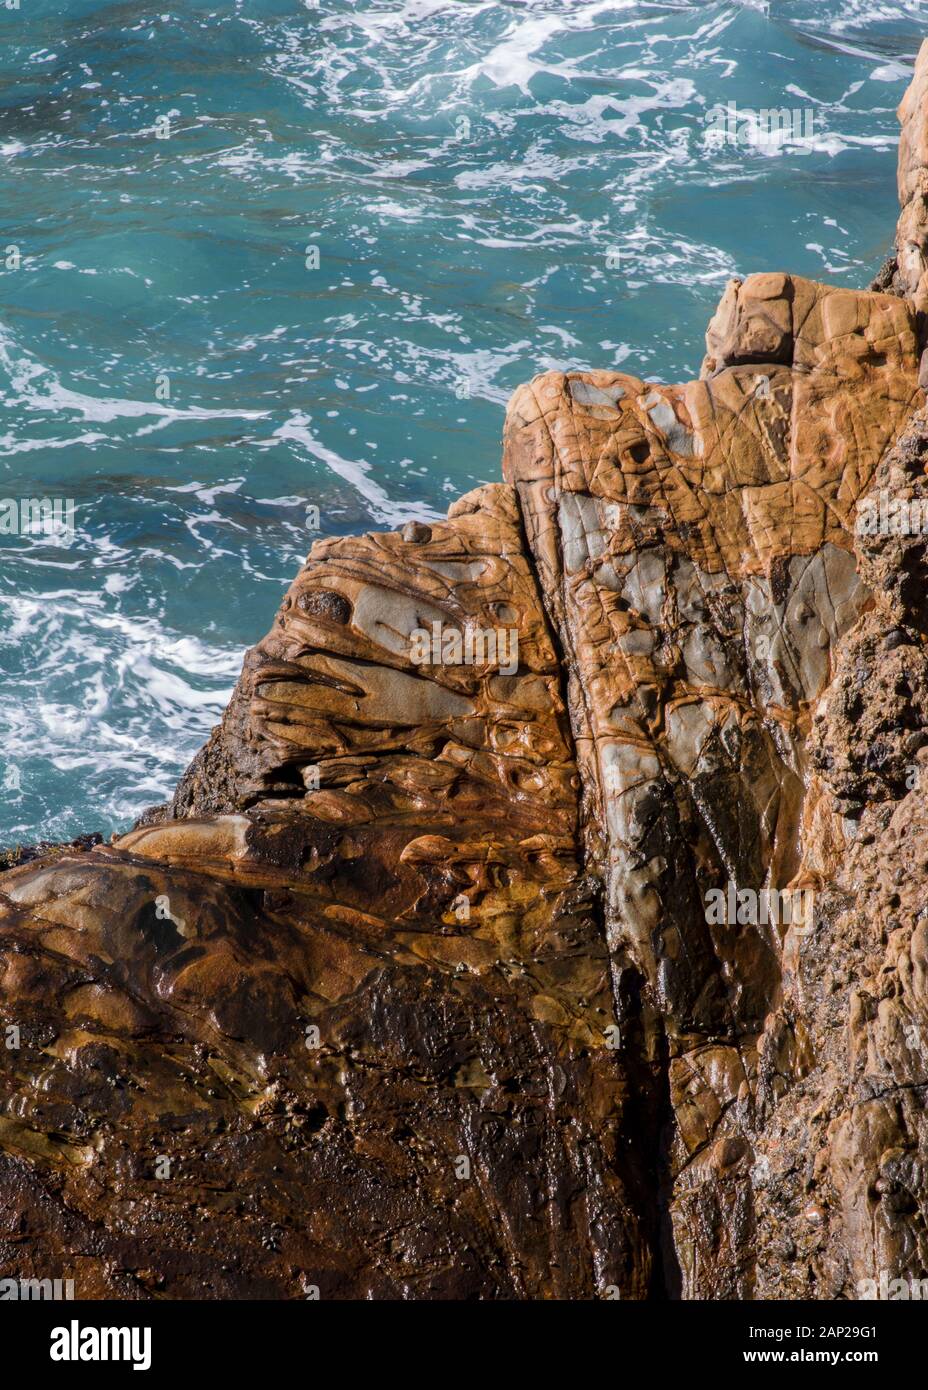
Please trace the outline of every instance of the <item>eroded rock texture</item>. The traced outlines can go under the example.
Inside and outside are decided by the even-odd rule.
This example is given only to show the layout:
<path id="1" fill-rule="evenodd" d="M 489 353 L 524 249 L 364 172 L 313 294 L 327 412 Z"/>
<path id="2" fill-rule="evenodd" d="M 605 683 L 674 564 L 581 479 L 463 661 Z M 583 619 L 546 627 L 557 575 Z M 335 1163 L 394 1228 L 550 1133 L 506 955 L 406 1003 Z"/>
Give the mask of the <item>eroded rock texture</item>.
<path id="1" fill-rule="evenodd" d="M 928 1276 L 928 933 L 923 916 L 928 873 L 928 681 L 925 531 L 860 524 L 893 500 L 928 504 L 928 422 L 920 380 L 928 265 L 928 49 L 902 108 L 898 256 L 869 293 L 768 273 L 730 284 L 710 325 L 701 378 L 674 388 L 615 373 L 546 374 L 516 393 L 507 416 L 503 483 L 457 501 L 445 523 L 318 543 L 244 670 L 224 720 L 184 777 L 173 800 L 109 845 L 60 847 L 0 877 L 2 1060 L 0 1271 L 20 1277 L 72 1278 L 87 1297 L 711 1298 L 858 1297 L 863 1279 Z M 789 920 L 716 920 L 706 909 L 711 893 L 802 889 L 815 908 Z M 512 662 L 484 643 L 470 662 L 415 650 L 422 632 L 466 644 L 507 635 Z"/>
<path id="2" fill-rule="evenodd" d="M 560 687 L 560 669 L 523 544 L 512 491 L 493 485 L 457 502 L 447 525 L 318 544 L 267 638 L 251 653 L 225 722 L 177 792 L 177 818 L 146 826 L 107 848 L 9 872 L 2 881 L 3 1009 L 22 1027 L 22 1048 L 5 1054 L 9 1120 L 1 1125 L 14 1218 L 5 1257 L 67 1266 L 80 1213 L 81 1287 L 88 1293 L 298 1297 L 317 1287 L 322 1297 L 591 1297 L 604 1283 L 644 1297 L 653 1279 L 653 1202 L 631 1139 L 652 1121 L 605 1032 L 614 1017 L 609 963 L 596 906 L 597 881 L 583 870 L 578 840 L 577 775 Z M 478 667 L 411 667 L 406 633 L 432 616 L 455 624 L 503 622 L 519 631 L 519 672 L 509 678 Z M 170 1177 L 158 1178 L 158 1156 L 170 1159 Z"/>
<path id="3" fill-rule="evenodd" d="M 591 856 L 604 867 L 607 936 L 615 971 L 642 980 L 648 1064 L 667 1074 L 674 1119 L 667 1180 L 679 1280 L 689 1296 L 748 1296 L 752 1287 L 757 1239 L 749 1193 L 759 1040 L 780 983 L 782 943 L 771 926 L 706 923 L 705 896 L 713 887 L 785 888 L 797 882 L 806 825 L 810 710 L 831 681 L 834 652 L 870 601 L 856 571 L 850 536 L 857 502 L 876 464 L 917 401 L 918 344 L 913 310 L 904 299 L 832 289 L 769 273 L 730 286 L 709 329 L 703 378 L 680 388 L 655 387 L 623 375 L 545 376 L 516 394 L 508 418 L 505 468 L 521 499 L 529 539 L 571 674 L 577 741 L 590 794 Z"/>

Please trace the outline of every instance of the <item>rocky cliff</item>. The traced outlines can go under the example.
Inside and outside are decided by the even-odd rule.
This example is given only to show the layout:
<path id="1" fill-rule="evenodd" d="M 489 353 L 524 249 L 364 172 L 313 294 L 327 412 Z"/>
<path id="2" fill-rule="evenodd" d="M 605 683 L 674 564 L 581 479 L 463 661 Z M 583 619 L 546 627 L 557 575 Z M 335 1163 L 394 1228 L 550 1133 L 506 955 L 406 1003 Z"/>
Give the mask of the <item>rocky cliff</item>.
<path id="1" fill-rule="evenodd" d="M 928 424 L 921 367 L 928 299 L 928 44 L 902 107 L 898 252 L 870 292 L 836 289 L 777 272 L 730 283 L 710 326 L 700 379 L 672 388 L 614 372 L 546 374 L 515 393 L 505 427 L 504 479 L 456 501 L 444 523 L 316 543 L 265 639 L 250 652 L 225 718 L 164 807 L 109 845 L 61 847 L 1 876 L 0 1270 L 18 1277 L 72 1278 L 84 1298 L 858 1298 L 869 1279 L 928 1277 L 928 802 L 921 775 L 928 770 Z"/>

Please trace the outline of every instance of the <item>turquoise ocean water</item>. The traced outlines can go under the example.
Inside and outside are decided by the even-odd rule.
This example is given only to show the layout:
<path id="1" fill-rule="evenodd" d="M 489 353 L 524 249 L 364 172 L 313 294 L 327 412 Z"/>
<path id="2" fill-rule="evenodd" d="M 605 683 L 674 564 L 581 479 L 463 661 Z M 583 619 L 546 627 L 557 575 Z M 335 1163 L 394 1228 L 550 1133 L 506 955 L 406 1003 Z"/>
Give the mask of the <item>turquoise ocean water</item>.
<path id="1" fill-rule="evenodd" d="M 0 845 L 126 827 L 143 807 L 164 798 L 224 707 L 246 647 L 261 636 L 310 543 L 306 508 L 318 507 L 322 535 L 388 527 L 443 512 L 454 495 L 498 476 L 504 402 L 518 383 L 545 367 L 618 367 L 669 382 L 697 373 L 706 323 L 729 275 L 778 268 L 849 286 L 865 286 L 890 247 L 895 215 L 896 109 L 928 21 L 928 4 L 874 0 L 773 0 L 768 4 L 617 0 L 342 0 L 143 4 L 22 0 L 17 10 L 0 3 L 0 499 L 47 496 L 75 499 L 73 539 L 0 534 Z M 811 110 L 814 128 L 758 148 L 707 141 L 706 113 L 727 101 L 739 107 Z"/>

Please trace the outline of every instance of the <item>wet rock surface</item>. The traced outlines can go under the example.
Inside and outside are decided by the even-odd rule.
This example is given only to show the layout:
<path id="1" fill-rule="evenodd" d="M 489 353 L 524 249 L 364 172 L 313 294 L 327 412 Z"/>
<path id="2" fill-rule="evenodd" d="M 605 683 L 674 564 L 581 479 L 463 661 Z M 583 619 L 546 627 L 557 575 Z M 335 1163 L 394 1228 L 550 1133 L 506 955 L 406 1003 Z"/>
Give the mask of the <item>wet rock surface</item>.
<path id="1" fill-rule="evenodd" d="M 925 1102 L 928 1097 L 928 682 L 925 531 L 897 519 L 928 515 L 928 428 L 922 366 L 928 233 L 928 56 L 902 106 L 898 248 L 871 290 L 859 293 L 770 272 L 730 284 L 710 325 L 700 379 L 671 387 L 612 372 L 546 373 L 515 394 L 506 422 L 504 480 L 456 501 L 445 522 L 316 543 L 267 635 L 249 654 L 228 710 L 172 799 L 111 844 L 77 843 L 11 856 L 0 879 L 0 1168 L 0 1266 L 13 1277 L 74 1278 L 78 1296 L 106 1298 L 855 1298 L 865 1280 L 928 1275 Z M 804 910 L 768 913 L 768 895 Z"/>
<path id="2" fill-rule="evenodd" d="M 632 1138 L 656 1126 L 612 1035 L 615 1007 L 596 879 L 583 868 L 578 827 L 578 780 L 556 654 L 524 547 L 512 490 L 495 485 L 459 501 L 444 527 L 319 544 L 289 593 L 270 635 L 250 655 L 225 721 L 178 790 L 174 819 L 156 818 L 110 846 L 7 872 L 0 893 L 3 1013 L 20 1028 L 20 1047 L 2 1053 L 8 1120 L 0 1120 L 11 1195 L 3 1260 L 21 1269 L 65 1267 L 85 1296 L 443 1298 L 593 1297 L 603 1284 L 643 1298 L 655 1282 L 656 1204 Z M 509 676 L 488 665 L 409 664 L 408 634 L 427 620 L 457 631 L 504 622 L 519 633 L 518 668 Z"/>

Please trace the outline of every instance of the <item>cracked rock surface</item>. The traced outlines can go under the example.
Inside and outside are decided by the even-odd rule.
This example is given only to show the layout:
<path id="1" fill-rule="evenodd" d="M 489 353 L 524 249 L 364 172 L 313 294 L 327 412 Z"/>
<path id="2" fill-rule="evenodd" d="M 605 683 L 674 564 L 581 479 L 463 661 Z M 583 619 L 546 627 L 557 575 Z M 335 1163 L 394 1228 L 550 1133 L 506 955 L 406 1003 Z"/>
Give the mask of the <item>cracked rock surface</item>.
<path id="1" fill-rule="evenodd" d="M 316 543 L 267 635 L 250 653 L 224 719 L 164 806 L 108 845 L 80 842 L 13 859 L 0 878 L 0 1269 L 15 1278 L 74 1278 L 77 1296 L 96 1298 L 856 1298 L 865 1279 L 928 1276 L 928 800 L 928 551 L 923 531 L 859 521 L 928 499 L 928 426 L 922 365 L 928 296 L 928 44 L 901 110 L 900 219 L 896 256 L 872 291 L 851 291 L 771 272 L 730 283 L 711 322 L 699 380 L 667 387 L 615 372 L 547 373 L 516 392 L 507 415 L 502 482 L 456 501 L 445 522 Z M 808 894 L 813 912 L 779 921 L 755 912 L 717 919 L 706 902 L 743 893 Z"/>

